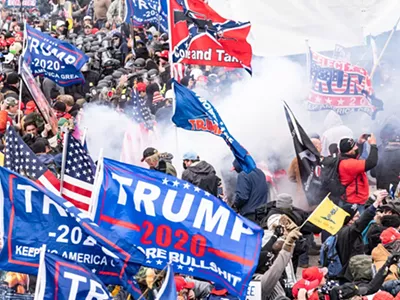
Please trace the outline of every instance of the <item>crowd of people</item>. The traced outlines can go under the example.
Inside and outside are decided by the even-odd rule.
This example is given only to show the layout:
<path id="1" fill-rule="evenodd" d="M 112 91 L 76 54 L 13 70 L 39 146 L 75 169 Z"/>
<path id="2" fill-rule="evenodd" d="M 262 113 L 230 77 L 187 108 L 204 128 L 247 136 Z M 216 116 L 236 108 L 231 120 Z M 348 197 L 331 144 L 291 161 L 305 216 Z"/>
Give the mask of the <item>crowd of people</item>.
<path id="1" fill-rule="evenodd" d="M 69 3 L 71 10 L 55 1 L 38 3 L 37 7 L 21 12 L 3 6 L 1 10 L 0 35 L 1 62 L 2 66 L 0 102 L 0 133 L 3 137 L 8 126 L 13 126 L 36 155 L 55 175 L 60 176 L 64 129 L 73 130 L 79 120 L 79 114 L 88 102 L 108 106 L 142 125 L 145 132 L 153 131 L 155 123 L 162 126 L 171 124 L 173 94 L 171 88 L 171 74 L 183 85 L 198 92 L 211 101 L 227 91 L 232 83 L 241 80 L 243 70 L 197 65 L 169 64 L 169 51 L 168 34 L 160 32 L 156 24 L 132 27 L 122 21 L 125 11 L 125 0 L 93 0 Z M 299 169 L 299 162 L 296 157 L 287 168 L 287 179 L 297 184 L 296 194 L 292 195 L 277 189 L 264 169 L 256 168 L 249 173 L 244 172 L 237 161 L 232 162 L 232 173 L 220 176 L 215 168 L 193 151 L 185 153 L 181 159 L 183 170 L 181 178 L 228 203 L 241 215 L 265 229 L 260 257 L 253 280 L 261 282 L 261 299 L 365 299 L 400 299 L 400 202 L 397 197 L 400 169 L 400 133 L 398 124 L 389 124 L 380 132 L 381 146 L 373 134 L 364 134 L 358 140 L 354 138 L 352 130 L 344 125 L 340 117 L 332 111 L 326 118 L 325 131 L 309 137 L 322 158 L 339 157 L 337 175 L 346 192 L 335 202 L 348 214 L 341 229 L 333 236 L 306 221 L 316 205 L 310 205 L 304 192 Z M 90 57 L 82 69 L 86 83 L 63 87 L 48 78 L 37 77 L 37 82 L 58 120 L 57 133 L 45 121 L 32 96 L 18 75 L 18 58 L 23 54 L 24 22 L 39 30 L 76 46 Z M 175 280 L 179 299 L 234 299 L 224 287 L 193 277 L 177 274 Z M 142 160 L 151 169 L 174 176 L 180 176 L 173 164 L 173 155 L 149 146 L 143 150 Z M 164 271 L 142 267 L 136 277 L 147 299 L 155 298 L 165 276 Z M 16 294 L 33 293 L 33 288 L 26 275 L 8 272 L 3 274 L 3 282 Z M 128 293 L 118 286 L 110 286 L 114 299 L 130 299 Z M 318 265 L 312 265 L 315 255 L 320 257 Z M 377 191 L 372 193 L 371 183 L 377 187 Z M 0 150 L 5 147 L 4 138 Z M 303 203 L 301 208 L 294 204 Z"/>

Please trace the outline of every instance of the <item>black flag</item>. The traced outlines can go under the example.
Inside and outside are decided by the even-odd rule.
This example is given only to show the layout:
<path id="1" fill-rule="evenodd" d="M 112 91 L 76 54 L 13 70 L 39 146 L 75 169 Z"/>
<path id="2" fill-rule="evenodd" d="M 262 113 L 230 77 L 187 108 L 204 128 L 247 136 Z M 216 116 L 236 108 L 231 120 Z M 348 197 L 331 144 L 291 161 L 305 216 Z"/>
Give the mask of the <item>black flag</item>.
<path id="1" fill-rule="evenodd" d="M 290 131 L 292 136 L 295 150 L 298 162 L 301 179 L 304 191 L 310 206 L 318 205 L 322 199 L 320 196 L 321 182 L 319 177 L 321 172 L 320 154 L 304 130 L 294 116 L 286 102 L 284 102 L 285 113 Z"/>

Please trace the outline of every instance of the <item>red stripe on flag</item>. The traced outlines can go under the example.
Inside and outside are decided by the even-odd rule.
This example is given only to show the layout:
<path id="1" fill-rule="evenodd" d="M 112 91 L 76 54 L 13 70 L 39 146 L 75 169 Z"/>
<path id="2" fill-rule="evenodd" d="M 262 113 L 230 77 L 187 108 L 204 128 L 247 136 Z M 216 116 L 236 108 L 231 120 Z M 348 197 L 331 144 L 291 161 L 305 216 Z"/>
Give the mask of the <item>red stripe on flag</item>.
<path id="1" fill-rule="evenodd" d="M 137 225 L 132 223 L 116 219 L 105 215 L 101 215 L 100 220 L 105 222 L 111 224 L 119 226 L 136 231 L 140 232 L 140 226 Z"/>
<path id="2" fill-rule="evenodd" d="M 76 206 L 76 207 L 85 211 L 88 211 L 89 209 L 89 204 L 83 203 L 77 200 L 71 198 L 63 194 L 62 197 L 70 202 Z"/>
<path id="3" fill-rule="evenodd" d="M 67 189 L 71 191 L 86 197 L 91 197 L 92 191 L 90 191 L 86 189 L 79 187 L 71 183 L 69 183 L 67 178 L 66 177 L 63 184 L 63 188 Z"/>
<path id="4" fill-rule="evenodd" d="M 219 250 L 211 248 L 207 248 L 208 252 L 215 254 L 215 255 L 228 260 L 234 261 L 241 264 L 248 266 L 252 266 L 254 265 L 254 261 L 252 260 L 246 259 L 242 257 L 229 253 Z"/>

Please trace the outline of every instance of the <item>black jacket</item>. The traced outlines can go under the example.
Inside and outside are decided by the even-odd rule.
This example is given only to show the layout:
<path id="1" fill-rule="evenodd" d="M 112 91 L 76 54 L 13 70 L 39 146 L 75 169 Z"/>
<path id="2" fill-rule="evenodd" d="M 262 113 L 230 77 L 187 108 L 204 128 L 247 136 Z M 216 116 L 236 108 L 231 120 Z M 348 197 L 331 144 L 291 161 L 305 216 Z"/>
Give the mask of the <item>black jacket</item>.
<path id="1" fill-rule="evenodd" d="M 244 216 L 254 214 L 256 209 L 264 205 L 268 202 L 269 190 L 265 175 L 260 169 L 256 168 L 248 174 L 243 171 L 236 159 L 233 164 L 235 170 L 239 173 L 237 181 L 236 190 L 234 199 L 234 203 L 235 207 L 239 210 L 240 214 Z"/>
<path id="2" fill-rule="evenodd" d="M 377 189 L 382 189 L 389 190 L 390 183 L 396 188 L 399 182 L 400 168 L 400 143 L 389 143 L 383 150 L 379 155 L 378 163 L 376 167 L 371 171 L 371 176 L 375 177 L 377 181 Z"/>
<path id="3" fill-rule="evenodd" d="M 197 186 L 215 196 L 218 196 L 218 187 L 220 180 L 216 175 L 215 169 L 208 163 L 204 161 L 199 161 L 198 163 L 194 163 L 185 170 L 182 174 L 182 179 L 187 181 L 191 183 L 196 186 Z"/>
<path id="4" fill-rule="evenodd" d="M 367 226 L 374 217 L 376 212 L 376 208 L 372 205 L 365 210 L 358 220 L 351 225 L 342 227 L 337 234 L 337 240 L 336 249 L 338 253 L 341 263 L 343 267 L 341 272 L 339 273 L 339 277 L 348 281 L 351 282 L 352 278 L 348 265 L 351 257 L 355 255 L 364 254 L 364 244 L 362 238 L 362 233 Z"/>

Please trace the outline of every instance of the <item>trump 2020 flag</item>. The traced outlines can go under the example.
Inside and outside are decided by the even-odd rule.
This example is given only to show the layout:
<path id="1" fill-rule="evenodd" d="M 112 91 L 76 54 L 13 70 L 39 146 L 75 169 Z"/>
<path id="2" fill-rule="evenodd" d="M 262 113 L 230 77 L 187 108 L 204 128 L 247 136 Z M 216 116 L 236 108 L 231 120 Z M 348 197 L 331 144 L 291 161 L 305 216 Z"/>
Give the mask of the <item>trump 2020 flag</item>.
<path id="1" fill-rule="evenodd" d="M 310 77 L 311 87 L 308 99 L 308 110 L 315 111 L 328 109 L 333 110 L 340 115 L 344 115 L 353 112 L 361 111 L 373 116 L 377 108 L 371 103 L 371 97 L 373 97 L 373 91 L 371 79 L 368 73 L 365 69 L 347 62 L 330 58 L 322 55 L 314 51 L 310 50 Z"/>
<path id="2" fill-rule="evenodd" d="M 246 149 L 241 146 L 233 137 L 229 132 L 217 111 L 210 102 L 202 98 L 192 91 L 181 85 L 176 80 L 172 79 L 176 100 L 175 112 L 172 118 L 172 120 L 177 126 L 187 130 L 209 132 L 215 135 L 222 137 L 230 148 L 233 154 L 238 161 L 243 170 L 247 173 L 250 173 L 256 166 L 255 162 Z"/>
<path id="3" fill-rule="evenodd" d="M 131 24 L 133 19 L 133 26 L 141 26 L 145 25 L 149 23 L 155 26 L 159 24 L 161 29 L 165 32 L 168 30 L 168 23 L 167 12 L 165 8 L 165 3 L 163 6 L 160 2 L 160 0 L 125 0 L 126 9 L 125 22 Z"/>
<path id="4" fill-rule="evenodd" d="M 326 194 L 320 197 L 321 191 L 321 182 L 320 178 L 321 171 L 320 154 L 302 127 L 298 122 L 288 105 L 284 101 L 284 106 L 285 114 L 293 141 L 299 170 L 303 188 L 309 204 L 311 206 L 318 204 L 320 201 Z"/>
<path id="5" fill-rule="evenodd" d="M 316 226 L 324 230 L 329 232 L 330 234 L 335 235 L 342 227 L 346 216 L 351 216 L 345 211 L 336 205 L 330 200 L 328 195 L 319 205 L 308 218 L 307 220 Z"/>
<path id="6" fill-rule="evenodd" d="M 156 297 L 156 300 L 175 300 L 177 299 L 177 295 L 176 284 L 174 278 L 174 273 L 173 269 L 172 264 L 168 264 L 166 276 L 162 285 Z"/>
<path id="7" fill-rule="evenodd" d="M 111 232 L 99 227 L 91 221 L 87 214 L 79 210 L 71 203 L 46 190 L 28 179 L 21 176 L 4 168 L 0 167 L 0 216 L 4 232 L 3 240 L 4 246 L 0 254 L 0 269 L 35 275 L 38 273 L 40 248 L 45 244 L 50 252 L 58 254 L 64 258 L 83 264 L 99 277 L 104 283 L 122 285 L 133 294 L 140 294 L 133 282 L 133 278 L 145 258 L 144 253 L 129 243 L 115 232 Z"/>
<path id="8" fill-rule="evenodd" d="M 34 76 L 42 75 L 49 78 L 61 86 L 69 86 L 75 84 L 81 84 L 85 82 L 84 75 L 79 71 L 88 60 L 88 58 L 85 54 L 75 47 L 67 42 L 59 40 L 39 31 L 28 25 L 26 25 L 27 39 L 27 45 L 23 56 L 30 68 Z"/>
<path id="9" fill-rule="evenodd" d="M 113 299 L 107 288 L 97 276 L 90 270 L 83 265 L 78 264 L 72 261 L 67 260 L 60 256 L 52 253 L 41 251 L 41 260 L 39 268 L 37 288 L 38 288 L 36 300 L 48 300 L 93 299 L 109 300 Z"/>
<path id="10" fill-rule="evenodd" d="M 178 63 L 195 64 L 230 67 L 237 68 L 244 68 L 251 74 L 252 47 L 246 40 L 251 28 L 250 22 L 240 22 L 226 19 L 222 17 L 217 13 L 203 0 L 168 0 L 168 7 L 170 47 L 172 54 L 172 63 Z"/>
<path id="11" fill-rule="evenodd" d="M 95 221 L 99 226 L 113 231 L 125 237 L 126 241 L 136 245 L 148 255 L 143 265 L 154 268 L 163 268 L 167 263 L 172 262 L 177 272 L 194 276 L 222 284 L 229 292 L 242 298 L 246 296 L 247 286 L 257 266 L 263 232 L 256 224 L 237 214 L 226 204 L 214 196 L 189 183 L 172 176 L 156 171 L 125 164 L 105 158 L 103 162 L 102 180 L 97 180 L 98 196 L 94 205 Z"/>

